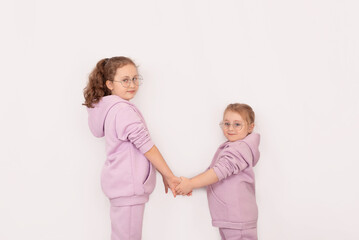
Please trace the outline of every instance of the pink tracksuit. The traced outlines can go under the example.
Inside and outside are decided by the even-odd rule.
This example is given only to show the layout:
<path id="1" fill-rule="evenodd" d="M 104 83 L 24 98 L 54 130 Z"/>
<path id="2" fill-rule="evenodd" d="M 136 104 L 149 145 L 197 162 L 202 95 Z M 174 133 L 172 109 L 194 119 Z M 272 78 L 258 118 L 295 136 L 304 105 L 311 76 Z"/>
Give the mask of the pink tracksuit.
<path id="1" fill-rule="evenodd" d="M 251 133 L 244 139 L 233 142 L 227 141 L 220 146 L 215 154 L 210 166 L 215 172 L 220 181 L 207 187 L 207 194 L 210 211 L 212 219 L 212 225 L 220 228 L 220 233 L 223 239 L 257 239 L 256 229 L 257 225 L 258 212 L 255 195 L 255 181 L 253 168 L 258 162 L 260 154 L 258 148 L 260 140 L 260 135 L 256 133 Z"/>
<path id="2" fill-rule="evenodd" d="M 105 137 L 107 157 L 101 175 L 101 182 L 102 190 L 109 199 L 111 204 L 111 208 L 110 212 L 112 229 L 112 240 L 120 240 L 129 239 L 134 240 L 141 239 L 142 227 L 142 223 L 145 203 L 149 200 L 149 195 L 153 192 L 156 181 L 156 170 L 143 154 L 149 150 L 154 146 L 142 115 L 135 105 L 115 95 L 104 96 L 93 108 L 88 108 L 88 121 L 90 129 L 94 136 L 99 137 Z"/>

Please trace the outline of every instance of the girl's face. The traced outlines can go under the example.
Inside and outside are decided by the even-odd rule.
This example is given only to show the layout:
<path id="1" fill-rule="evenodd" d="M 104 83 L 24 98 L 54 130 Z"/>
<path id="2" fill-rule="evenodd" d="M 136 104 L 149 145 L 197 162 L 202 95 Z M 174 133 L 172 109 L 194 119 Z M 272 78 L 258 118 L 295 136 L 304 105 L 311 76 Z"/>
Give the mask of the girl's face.
<path id="1" fill-rule="evenodd" d="M 246 120 L 242 118 L 242 117 L 239 113 L 231 111 L 226 111 L 223 118 L 222 127 L 223 132 L 224 136 L 228 139 L 228 141 L 232 142 L 243 139 L 250 133 L 251 133 L 254 127 L 254 123 L 250 124 L 248 124 Z"/>
<path id="2" fill-rule="evenodd" d="M 107 80 L 106 83 L 107 87 L 111 90 L 112 94 L 121 97 L 122 99 L 129 100 L 133 98 L 136 94 L 139 87 L 139 86 L 135 84 L 134 79 L 135 79 L 139 76 L 137 70 L 135 66 L 131 64 L 127 64 L 127 65 L 121 67 L 117 69 L 113 81 Z"/>

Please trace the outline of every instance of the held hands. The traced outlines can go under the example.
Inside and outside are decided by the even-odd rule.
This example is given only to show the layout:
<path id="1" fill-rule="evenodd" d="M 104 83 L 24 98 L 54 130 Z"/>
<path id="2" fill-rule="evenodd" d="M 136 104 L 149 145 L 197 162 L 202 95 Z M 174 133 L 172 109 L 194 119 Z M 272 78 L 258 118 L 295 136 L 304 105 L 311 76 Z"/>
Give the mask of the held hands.
<path id="1" fill-rule="evenodd" d="M 174 197 L 176 197 L 177 193 L 176 195 L 175 187 L 181 182 L 181 179 L 175 176 L 174 175 L 170 177 L 166 177 L 162 175 L 163 181 L 165 187 L 165 191 L 166 195 L 168 192 L 168 188 L 170 188 L 172 192 Z"/>
<path id="2" fill-rule="evenodd" d="M 181 182 L 181 179 L 175 176 L 170 169 L 167 164 L 163 157 L 156 146 L 155 145 L 143 155 L 150 161 L 161 174 L 162 176 L 165 189 L 165 193 L 168 193 L 168 188 L 170 188 L 175 198 L 177 194 L 175 190 L 176 186 Z M 188 193 L 189 197 L 192 193 Z"/>
<path id="3" fill-rule="evenodd" d="M 175 197 L 177 195 L 184 195 L 191 196 L 192 194 L 192 190 L 195 188 L 199 188 L 207 186 L 218 182 L 219 180 L 213 168 L 210 169 L 196 176 L 189 179 L 184 177 L 178 178 L 176 177 L 176 181 L 173 185 L 169 185 Z M 178 184 L 178 179 L 181 181 Z"/>
<path id="4" fill-rule="evenodd" d="M 190 179 L 184 177 L 180 177 L 181 180 L 180 184 L 176 186 L 175 190 L 178 195 L 185 195 L 190 196 L 192 195 L 192 191 L 194 187 L 193 188 L 192 183 Z"/>
<path id="5" fill-rule="evenodd" d="M 168 192 L 168 188 L 170 188 L 172 192 L 174 197 L 176 197 L 178 195 L 183 195 L 192 196 L 192 190 L 185 194 L 182 194 L 176 191 L 177 188 L 176 188 L 181 182 L 183 177 L 179 178 L 173 175 L 174 176 L 170 177 L 167 178 L 162 175 L 163 181 L 165 187 L 165 191 L 166 195 Z"/>

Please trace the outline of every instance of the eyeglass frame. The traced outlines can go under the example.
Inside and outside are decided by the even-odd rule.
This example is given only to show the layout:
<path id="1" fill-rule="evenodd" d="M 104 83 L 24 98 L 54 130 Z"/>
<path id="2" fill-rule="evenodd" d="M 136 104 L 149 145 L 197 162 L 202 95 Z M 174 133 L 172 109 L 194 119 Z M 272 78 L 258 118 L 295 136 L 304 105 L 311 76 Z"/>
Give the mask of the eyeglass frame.
<path id="1" fill-rule="evenodd" d="M 140 75 L 136 75 L 138 76 L 134 77 L 131 79 L 126 78 L 121 80 L 112 80 L 112 82 L 120 82 L 123 87 L 125 88 L 129 88 L 131 84 L 131 82 L 128 82 L 128 86 L 125 86 L 123 82 L 124 80 L 128 80 L 133 82 L 134 85 L 139 86 L 143 83 L 143 77 Z M 134 81 L 138 80 L 138 81 L 137 85 L 136 82 Z"/>
<path id="2" fill-rule="evenodd" d="M 219 125 L 221 128 L 222 129 L 229 129 L 231 125 L 233 129 L 237 131 L 238 131 L 242 130 L 244 125 L 246 124 L 242 122 L 235 122 L 231 123 L 222 121 L 219 124 Z M 235 127 L 234 125 L 235 123 L 239 123 L 240 125 L 239 127 Z M 226 123 L 230 124 L 227 126 L 224 124 Z"/>

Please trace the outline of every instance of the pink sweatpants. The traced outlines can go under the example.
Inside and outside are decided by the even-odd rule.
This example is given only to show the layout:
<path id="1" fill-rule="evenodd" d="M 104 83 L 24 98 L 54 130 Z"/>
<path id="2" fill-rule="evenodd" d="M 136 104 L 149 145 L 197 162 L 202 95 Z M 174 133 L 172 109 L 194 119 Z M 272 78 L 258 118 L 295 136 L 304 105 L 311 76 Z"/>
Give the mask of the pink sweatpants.
<path id="1" fill-rule="evenodd" d="M 257 228 L 245 229 L 235 229 L 223 228 L 219 228 L 219 230 L 222 240 L 257 240 Z"/>
<path id="2" fill-rule="evenodd" d="M 110 213 L 112 233 L 111 234 L 111 240 L 141 240 L 142 234 L 142 226 L 145 204 L 139 204 L 141 205 L 123 206 L 118 207 L 116 206 L 111 206 Z"/>

